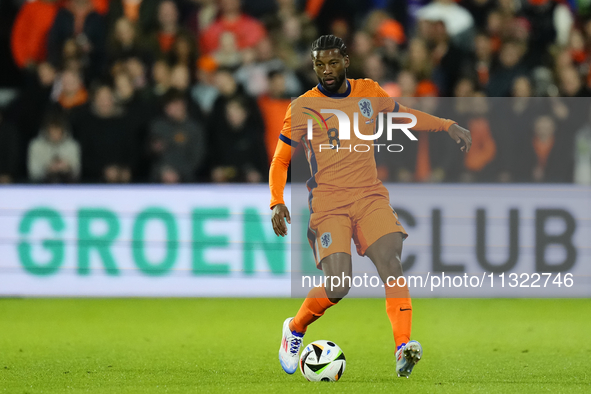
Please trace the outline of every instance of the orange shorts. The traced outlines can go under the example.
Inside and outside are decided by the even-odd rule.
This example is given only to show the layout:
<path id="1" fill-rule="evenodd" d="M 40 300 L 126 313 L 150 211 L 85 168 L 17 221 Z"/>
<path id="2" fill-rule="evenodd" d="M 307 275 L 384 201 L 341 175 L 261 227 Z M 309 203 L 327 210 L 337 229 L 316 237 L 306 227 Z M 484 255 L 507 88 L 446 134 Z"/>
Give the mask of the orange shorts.
<path id="1" fill-rule="evenodd" d="M 364 256 L 367 248 L 380 238 L 386 234 L 400 232 L 405 240 L 408 235 L 399 221 L 397 215 L 389 203 L 388 199 L 380 195 L 372 195 L 361 199 L 351 204 L 328 212 L 311 213 L 308 231 L 308 237 L 310 245 L 313 250 L 317 267 L 320 268 L 320 263 L 322 259 L 334 253 L 344 253 L 351 254 L 351 239 L 353 238 L 359 255 Z"/>

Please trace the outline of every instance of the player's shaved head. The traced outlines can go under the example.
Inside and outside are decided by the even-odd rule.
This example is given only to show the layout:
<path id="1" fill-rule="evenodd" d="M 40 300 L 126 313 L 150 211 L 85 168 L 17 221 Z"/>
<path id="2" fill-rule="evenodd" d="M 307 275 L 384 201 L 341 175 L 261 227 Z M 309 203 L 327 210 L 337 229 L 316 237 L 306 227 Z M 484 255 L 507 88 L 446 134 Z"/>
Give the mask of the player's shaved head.
<path id="1" fill-rule="evenodd" d="M 324 89 L 332 93 L 343 93 L 347 90 L 346 79 L 346 71 L 349 65 L 349 59 L 346 47 L 343 40 L 333 35 L 324 35 L 317 39 L 312 45 L 311 54 L 313 61 L 316 74 L 319 82 Z"/>

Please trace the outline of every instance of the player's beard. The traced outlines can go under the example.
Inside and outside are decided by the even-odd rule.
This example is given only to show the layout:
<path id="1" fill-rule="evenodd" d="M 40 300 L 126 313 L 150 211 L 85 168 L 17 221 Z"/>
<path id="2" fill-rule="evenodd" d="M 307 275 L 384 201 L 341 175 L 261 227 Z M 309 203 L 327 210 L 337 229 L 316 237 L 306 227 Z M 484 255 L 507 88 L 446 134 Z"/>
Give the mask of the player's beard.
<path id="1" fill-rule="evenodd" d="M 340 75 L 336 76 L 333 76 L 335 82 L 331 85 L 327 85 L 322 78 L 318 77 L 317 77 L 319 82 L 323 88 L 329 92 L 333 93 L 337 93 L 346 79 L 346 73 L 344 70 Z"/>

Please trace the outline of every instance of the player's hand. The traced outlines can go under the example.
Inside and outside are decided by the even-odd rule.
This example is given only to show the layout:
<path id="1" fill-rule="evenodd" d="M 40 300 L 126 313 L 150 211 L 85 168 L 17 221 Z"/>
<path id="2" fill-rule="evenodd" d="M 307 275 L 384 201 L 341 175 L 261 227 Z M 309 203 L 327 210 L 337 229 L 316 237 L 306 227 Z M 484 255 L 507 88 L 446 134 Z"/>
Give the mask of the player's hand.
<path id="1" fill-rule="evenodd" d="M 467 153 L 470 149 L 472 142 L 470 131 L 456 124 L 454 124 L 449 128 L 448 133 L 453 140 L 458 144 L 463 143 L 460 150 Z"/>
<path id="2" fill-rule="evenodd" d="M 279 236 L 283 236 L 287 235 L 287 225 L 285 221 L 287 219 L 287 223 L 291 224 L 290 214 L 288 209 L 286 205 L 282 204 L 278 204 L 273 207 L 271 220 L 275 234 Z"/>

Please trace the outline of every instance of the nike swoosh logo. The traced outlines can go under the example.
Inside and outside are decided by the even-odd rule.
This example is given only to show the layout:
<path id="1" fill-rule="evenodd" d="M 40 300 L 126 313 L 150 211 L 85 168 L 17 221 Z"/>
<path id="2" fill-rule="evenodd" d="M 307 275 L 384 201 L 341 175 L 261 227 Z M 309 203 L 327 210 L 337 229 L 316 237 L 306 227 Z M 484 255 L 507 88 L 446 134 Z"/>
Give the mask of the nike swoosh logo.
<path id="1" fill-rule="evenodd" d="M 400 309 L 400 311 L 409 311 L 413 309 L 408 308 L 410 309 Z"/>

